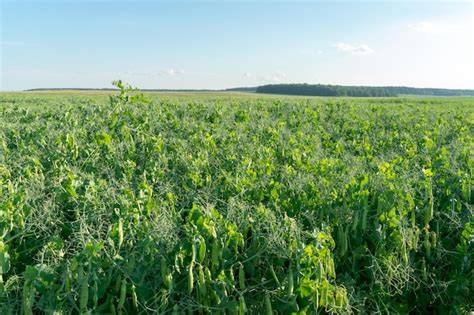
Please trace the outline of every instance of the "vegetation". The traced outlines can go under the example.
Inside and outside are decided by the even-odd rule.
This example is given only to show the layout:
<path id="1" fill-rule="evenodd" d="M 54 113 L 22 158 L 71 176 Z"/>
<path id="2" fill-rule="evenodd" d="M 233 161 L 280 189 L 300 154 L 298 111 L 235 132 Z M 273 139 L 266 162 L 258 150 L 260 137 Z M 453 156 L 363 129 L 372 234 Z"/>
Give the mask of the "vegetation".
<path id="1" fill-rule="evenodd" d="M 275 84 L 260 86 L 256 89 L 256 93 L 286 94 L 291 95 L 320 96 L 340 96 L 363 97 L 389 97 L 401 95 L 412 95 L 435 96 L 474 96 L 474 90 L 445 89 L 427 88 L 395 87 L 391 86 L 385 87 L 357 86 L 324 85 L 320 84 L 312 85 L 308 84 Z"/>
<path id="2" fill-rule="evenodd" d="M 236 92 L 278 94 L 310 96 L 339 96 L 362 97 L 391 97 L 403 95 L 438 96 L 448 96 L 452 97 L 459 96 L 474 96 L 474 90 L 448 89 L 424 88 L 398 87 L 391 86 L 385 87 L 357 86 L 324 85 L 320 84 L 314 85 L 306 84 L 274 84 L 255 87 L 243 87 L 231 88 L 223 90 L 202 90 L 184 89 L 176 90 L 144 89 L 141 91 L 152 92 L 185 92 L 189 93 L 196 92 Z M 103 91 L 117 91 L 117 89 L 103 88 L 99 89 L 81 88 L 54 88 L 40 89 L 30 89 L 29 92 L 50 91 L 94 91 L 98 92 Z"/>
<path id="3" fill-rule="evenodd" d="M 376 313 L 466 313 L 474 308 L 474 276 L 473 272 L 474 232 L 472 182 L 474 101 L 470 99 L 316 99 L 246 96 L 144 96 L 117 82 L 120 93 L 107 100 L 100 94 L 15 94 L 0 95 L 0 314 L 46 314 L 211 313 L 253 314 Z"/>

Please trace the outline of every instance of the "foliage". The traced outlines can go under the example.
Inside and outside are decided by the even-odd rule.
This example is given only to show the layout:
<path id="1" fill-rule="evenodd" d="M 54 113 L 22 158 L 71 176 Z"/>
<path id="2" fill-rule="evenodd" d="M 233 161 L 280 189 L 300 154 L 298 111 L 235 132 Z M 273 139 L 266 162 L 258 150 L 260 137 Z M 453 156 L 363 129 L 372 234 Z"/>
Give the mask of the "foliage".
<path id="1" fill-rule="evenodd" d="M 474 308 L 472 175 L 473 123 L 474 104 L 471 100 L 381 99 L 375 100 L 263 98 L 253 97 L 185 97 L 143 96 L 119 81 L 114 84 L 122 90 L 105 102 L 103 97 L 82 95 L 0 95 L 0 314 L 138 313 L 300 313 L 465 313 Z"/>
<path id="2" fill-rule="evenodd" d="M 383 87 L 363 86 L 346 86 L 334 85 L 312 84 L 271 84 L 257 87 L 256 92 L 259 93 L 284 94 L 293 95 L 320 96 L 340 96 L 363 97 L 391 97 L 399 95 L 412 95 L 435 96 L 474 96 L 474 90 L 447 89 L 433 88 L 419 88 L 405 87 L 387 86 Z"/>

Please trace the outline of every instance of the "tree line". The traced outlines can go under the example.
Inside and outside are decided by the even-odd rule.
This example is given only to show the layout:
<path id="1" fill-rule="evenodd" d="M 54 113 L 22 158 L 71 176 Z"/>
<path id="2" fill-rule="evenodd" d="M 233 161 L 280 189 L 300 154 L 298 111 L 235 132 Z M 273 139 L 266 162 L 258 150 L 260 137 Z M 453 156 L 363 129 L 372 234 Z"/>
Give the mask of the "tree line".
<path id="1" fill-rule="evenodd" d="M 401 87 L 392 86 L 386 87 L 360 86 L 323 85 L 322 84 L 271 84 L 257 87 L 256 93 L 282 94 L 312 96 L 339 96 L 362 97 L 394 97 L 400 95 L 412 95 L 435 96 L 474 96 L 474 90 L 458 89 L 423 88 Z"/>

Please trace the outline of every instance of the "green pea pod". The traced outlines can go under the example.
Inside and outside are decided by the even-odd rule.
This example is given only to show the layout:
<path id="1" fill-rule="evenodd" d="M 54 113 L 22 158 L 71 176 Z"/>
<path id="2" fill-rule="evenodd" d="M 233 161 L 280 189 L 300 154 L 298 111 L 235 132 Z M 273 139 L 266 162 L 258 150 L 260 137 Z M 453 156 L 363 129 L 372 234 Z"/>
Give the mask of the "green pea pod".
<path id="1" fill-rule="evenodd" d="M 10 268 L 10 256 L 7 250 L 6 251 L 6 247 L 3 242 L 4 241 L 0 241 L 0 275 L 6 274 L 9 272 Z"/>
<path id="2" fill-rule="evenodd" d="M 109 309 L 110 307 L 110 313 L 111 315 L 115 315 L 117 314 L 115 306 L 113 302 L 113 298 L 112 300 L 111 298 L 109 303 L 110 303 Z"/>
<path id="3" fill-rule="evenodd" d="M 416 251 L 417 250 L 418 246 L 420 230 L 419 231 L 418 226 L 415 230 L 413 238 L 413 247 Z"/>
<path id="4" fill-rule="evenodd" d="M 123 223 L 123 219 L 121 218 L 119 218 L 118 226 L 117 230 L 118 234 L 118 248 L 121 248 L 122 245 L 124 240 Z"/>
<path id="5" fill-rule="evenodd" d="M 93 288 L 93 293 L 94 291 L 93 297 L 94 309 L 96 309 L 98 304 L 99 297 L 98 296 L 98 285 L 97 281 L 94 281 Z"/>
<path id="6" fill-rule="evenodd" d="M 359 222 L 359 216 L 357 211 L 354 211 L 353 214 L 353 220 L 352 229 L 351 227 L 352 232 L 358 231 L 357 230 Z"/>
<path id="7" fill-rule="evenodd" d="M 166 277 L 168 273 L 167 271 L 168 267 L 167 266 L 166 260 L 163 256 L 161 259 L 161 264 L 160 268 L 161 276 L 163 283 L 167 284 L 167 277 Z"/>
<path id="8" fill-rule="evenodd" d="M 424 241 L 425 252 L 427 257 L 430 258 L 431 254 L 431 244 L 428 230 L 425 230 Z"/>
<path id="9" fill-rule="evenodd" d="M 314 307 L 316 311 L 319 309 L 319 298 L 320 300 L 319 292 L 319 288 L 316 288 L 314 292 Z"/>
<path id="10" fill-rule="evenodd" d="M 290 263 L 288 274 L 288 295 L 291 296 L 293 295 L 294 285 L 294 281 L 293 268 L 291 264 Z"/>
<path id="11" fill-rule="evenodd" d="M 322 262 L 319 262 L 318 275 L 318 280 L 320 281 L 324 279 L 324 268 Z"/>
<path id="12" fill-rule="evenodd" d="M 191 246 L 192 248 L 191 264 L 194 264 L 196 260 L 197 249 L 196 246 L 197 248 L 197 243 L 194 241 Z"/>
<path id="13" fill-rule="evenodd" d="M 132 298 L 133 305 L 136 311 L 137 309 L 138 311 L 138 298 L 136 292 L 136 288 L 134 284 L 132 284 L 131 288 Z"/>
<path id="14" fill-rule="evenodd" d="M 326 307 L 330 306 L 329 305 L 329 282 L 326 280 L 324 280 L 321 287 L 321 294 L 320 305 Z"/>
<path id="15" fill-rule="evenodd" d="M 173 275 L 171 272 L 166 275 L 166 280 L 165 285 L 169 288 L 167 289 L 171 292 L 173 289 L 174 282 L 173 281 Z"/>
<path id="16" fill-rule="evenodd" d="M 194 267 L 193 264 L 190 264 L 188 268 L 188 293 L 191 294 L 193 290 L 194 286 L 194 282 L 193 267 Z"/>
<path id="17" fill-rule="evenodd" d="M 199 262 L 202 263 L 204 262 L 206 254 L 206 243 L 204 239 L 201 239 L 199 245 Z"/>
<path id="18" fill-rule="evenodd" d="M 88 300 L 89 295 L 88 280 L 88 274 L 86 273 L 82 276 L 82 280 L 80 284 L 80 309 L 82 313 L 87 312 Z"/>
<path id="19" fill-rule="evenodd" d="M 123 309 L 126 297 L 127 285 L 126 279 L 123 279 L 121 284 L 120 291 L 118 307 L 119 310 L 121 310 Z"/>
<path id="20" fill-rule="evenodd" d="M 239 300 L 239 314 L 243 314 L 247 313 L 247 308 L 245 300 L 243 295 L 240 295 Z"/>
<path id="21" fill-rule="evenodd" d="M 244 267 L 240 262 L 239 264 L 239 284 L 240 290 L 244 290 L 245 288 L 245 274 Z"/>
<path id="22" fill-rule="evenodd" d="M 26 315 L 33 315 L 33 305 L 31 296 L 34 292 L 30 283 L 25 282 L 24 287 L 23 285 L 22 302 L 23 314 Z"/>
<path id="23" fill-rule="evenodd" d="M 273 315 L 272 305 L 271 302 L 270 297 L 268 293 L 268 291 L 265 295 L 265 303 L 266 311 L 266 315 Z"/>
<path id="24" fill-rule="evenodd" d="M 66 293 L 70 293 L 71 291 L 71 277 L 72 279 L 71 273 L 69 268 L 67 268 L 65 276 L 65 289 L 64 289 Z"/>
<path id="25" fill-rule="evenodd" d="M 421 269 L 422 273 L 422 277 L 424 281 L 427 281 L 427 274 L 426 263 L 424 259 L 422 259 L 422 264 Z"/>
<path id="26" fill-rule="evenodd" d="M 335 269 L 334 260 L 330 257 L 328 255 L 327 260 L 327 266 L 326 264 L 328 275 L 334 279 L 336 278 Z"/>
<path id="27" fill-rule="evenodd" d="M 436 232 L 433 231 L 429 234 L 431 234 L 431 246 L 432 248 L 436 248 L 437 244 L 437 236 Z"/>
<path id="28" fill-rule="evenodd" d="M 211 257 L 212 265 L 213 267 L 217 267 L 219 266 L 219 262 L 220 254 L 221 250 L 218 242 L 217 239 L 215 239 L 212 244 L 211 253 Z"/>
<path id="29" fill-rule="evenodd" d="M 114 290 L 116 293 L 119 293 L 120 288 L 122 281 L 122 274 L 120 273 L 117 277 L 115 285 Z"/>
<path id="30" fill-rule="evenodd" d="M 199 265 L 198 268 L 198 286 L 200 293 L 202 297 L 206 297 L 207 293 L 207 291 L 205 277 L 202 265 Z"/>

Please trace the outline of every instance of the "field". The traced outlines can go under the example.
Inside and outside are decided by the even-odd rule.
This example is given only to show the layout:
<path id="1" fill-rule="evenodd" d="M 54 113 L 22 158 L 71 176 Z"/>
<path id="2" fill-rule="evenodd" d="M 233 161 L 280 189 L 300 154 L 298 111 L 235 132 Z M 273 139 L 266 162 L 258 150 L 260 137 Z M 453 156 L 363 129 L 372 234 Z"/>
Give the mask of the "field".
<path id="1" fill-rule="evenodd" d="M 0 314 L 167 314 L 234 314 L 415 313 L 464 314 L 474 310 L 474 275 L 473 158 L 474 98 L 325 98 L 291 97 L 237 93 L 151 94 L 141 95 L 124 88 L 115 94 L 77 92 L 0 94 Z"/>

